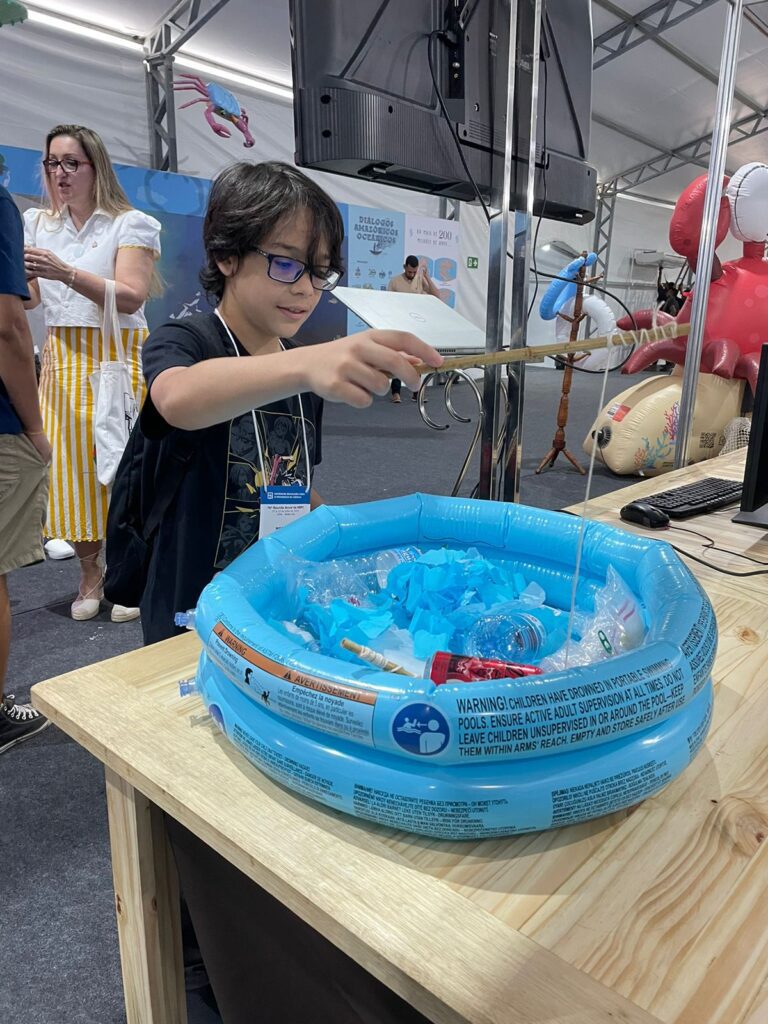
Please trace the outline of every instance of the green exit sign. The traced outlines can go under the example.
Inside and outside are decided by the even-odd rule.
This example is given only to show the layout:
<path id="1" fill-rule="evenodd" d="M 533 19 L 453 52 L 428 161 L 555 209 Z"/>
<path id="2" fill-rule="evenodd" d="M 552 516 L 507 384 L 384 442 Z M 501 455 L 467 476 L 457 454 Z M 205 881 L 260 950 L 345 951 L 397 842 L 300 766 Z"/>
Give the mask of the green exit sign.
<path id="1" fill-rule="evenodd" d="M 467 256 L 467 269 L 477 269 L 479 266 L 479 262 L 478 257 L 472 256 Z"/>

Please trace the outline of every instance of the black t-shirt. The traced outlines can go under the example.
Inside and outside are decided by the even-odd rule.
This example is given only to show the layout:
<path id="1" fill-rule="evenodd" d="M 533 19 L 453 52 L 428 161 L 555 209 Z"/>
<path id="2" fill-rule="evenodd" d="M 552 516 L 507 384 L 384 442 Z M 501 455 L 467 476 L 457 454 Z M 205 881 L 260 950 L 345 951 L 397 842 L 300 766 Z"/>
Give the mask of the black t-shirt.
<path id="1" fill-rule="evenodd" d="M 17 296 L 23 300 L 30 298 L 24 272 L 23 253 L 24 238 L 22 218 L 10 195 L 4 187 L 0 185 L 0 294 Z M 10 401 L 6 387 L 0 378 L 0 434 L 19 434 L 23 427 Z"/>
<path id="2" fill-rule="evenodd" d="M 238 373 L 237 359 L 251 358 L 238 342 L 240 357 L 236 355 L 222 323 L 214 314 L 200 314 L 177 321 L 167 322 L 152 332 L 143 347 L 143 368 L 149 392 L 140 415 L 141 430 L 147 440 L 145 473 L 160 472 L 175 435 L 181 435 L 193 454 L 177 492 L 157 531 L 141 610 L 145 642 L 150 643 L 175 635 L 174 613 L 194 607 L 203 587 L 221 570 L 258 539 L 260 466 L 251 412 L 198 431 L 182 432 L 170 427 L 155 408 L 151 398 L 151 384 L 161 372 L 171 367 L 190 366 L 210 358 L 232 357 L 232 373 Z M 300 409 L 303 413 L 311 469 L 321 461 L 322 399 L 310 393 L 291 397 L 255 410 L 266 473 L 274 484 L 300 483 L 309 488 Z M 204 318 L 217 326 L 216 342 L 196 327 Z M 299 347 L 286 340 L 285 349 Z"/>

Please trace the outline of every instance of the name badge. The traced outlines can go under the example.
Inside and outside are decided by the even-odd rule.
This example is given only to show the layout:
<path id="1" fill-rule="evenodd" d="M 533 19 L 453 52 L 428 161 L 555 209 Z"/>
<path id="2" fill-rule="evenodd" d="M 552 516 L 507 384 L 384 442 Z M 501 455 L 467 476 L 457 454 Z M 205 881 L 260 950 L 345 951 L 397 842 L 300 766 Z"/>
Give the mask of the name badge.
<path id="1" fill-rule="evenodd" d="M 292 485 L 278 486 L 269 485 L 260 489 L 260 510 L 259 539 L 266 537 L 292 522 L 302 517 L 310 511 L 310 491 L 301 484 L 297 483 Z"/>

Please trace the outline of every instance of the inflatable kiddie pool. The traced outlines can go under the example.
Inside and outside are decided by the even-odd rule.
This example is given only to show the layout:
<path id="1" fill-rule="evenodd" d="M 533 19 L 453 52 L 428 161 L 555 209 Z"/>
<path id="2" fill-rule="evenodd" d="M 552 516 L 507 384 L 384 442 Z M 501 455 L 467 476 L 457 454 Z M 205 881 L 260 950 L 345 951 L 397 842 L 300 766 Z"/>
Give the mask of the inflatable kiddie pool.
<path id="1" fill-rule="evenodd" d="M 196 683 L 212 716 L 235 746 L 268 776 L 305 796 L 367 820 L 422 834 L 451 839 L 507 835 L 574 823 L 616 811 L 652 795 L 687 767 L 705 739 L 712 712 L 711 672 L 717 641 L 715 616 L 706 595 L 669 546 L 593 522 L 586 523 L 576 606 L 588 614 L 611 566 L 632 590 L 646 623 L 645 643 L 633 650 L 593 664 L 521 678 L 435 685 L 430 679 L 401 676 L 310 650 L 305 643 L 269 623 L 292 614 L 288 574 L 299 559 L 320 562 L 395 547 L 477 549 L 492 558 L 508 560 L 513 569 L 544 587 L 549 605 L 569 608 L 581 519 L 519 505 L 419 495 L 345 507 L 324 507 L 252 546 L 203 590 L 194 623 L 204 645 Z"/>

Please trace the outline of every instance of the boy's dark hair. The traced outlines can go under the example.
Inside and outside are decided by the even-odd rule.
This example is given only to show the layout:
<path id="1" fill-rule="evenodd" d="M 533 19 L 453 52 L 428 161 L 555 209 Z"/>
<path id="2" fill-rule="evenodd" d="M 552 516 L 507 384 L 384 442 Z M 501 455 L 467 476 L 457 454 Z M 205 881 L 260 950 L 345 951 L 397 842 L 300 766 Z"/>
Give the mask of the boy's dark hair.
<path id="1" fill-rule="evenodd" d="M 226 279 L 215 262 L 232 256 L 241 258 L 261 245 L 264 239 L 281 219 L 305 207 L 313 220 L 312 242 L 306 261 L 315 265 L 318 247 L 324 242 L 328 245 L 330 269 L 342 271 L 341 248 L 343 237 L 343 223 L 339 210 L 325 191 L 295 167 L 281 162 L 250 163 L 243 161 L 224 169 L 214 181 L 209 198 L 203 228 L 203 237 L 207 262 L 200 274 L 200 281 L 207 293 L 221 300 Z"/>
<path id="2" fill-rule="evenodd" d="M 419 263 L 418 258 L 414 255 L 408 255 L 405 260 L 404 265 L 411 267 L 418 267 Z"/>

